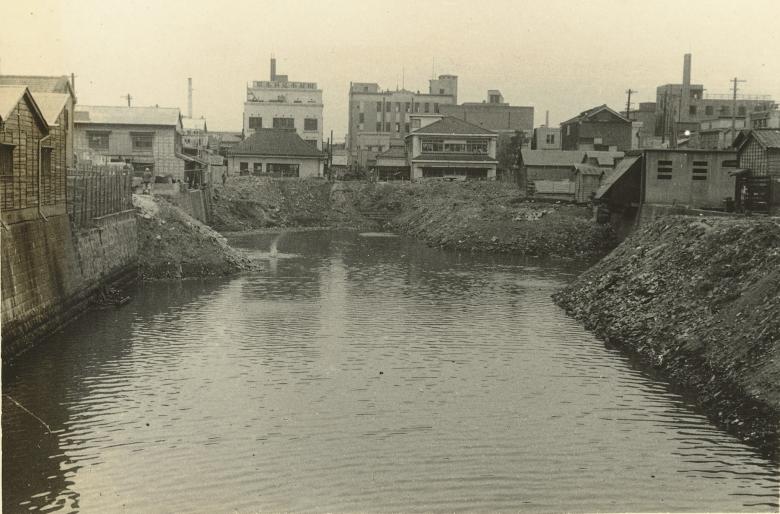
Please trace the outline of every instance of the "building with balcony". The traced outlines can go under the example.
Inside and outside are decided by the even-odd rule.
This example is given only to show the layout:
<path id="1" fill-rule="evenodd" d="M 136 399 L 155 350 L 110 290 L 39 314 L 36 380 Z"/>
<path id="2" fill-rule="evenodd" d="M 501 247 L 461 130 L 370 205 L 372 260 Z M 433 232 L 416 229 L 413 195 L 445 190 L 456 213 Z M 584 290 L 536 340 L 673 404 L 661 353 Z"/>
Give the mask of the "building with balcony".
<path id="1" fill-rule="evenodd" d="M 392 139 L 403 141 L 412 130 L 410 116 L 420 114 L 439 114 L 443 105 L 453 105 L 457 103 L 458 77 L 453 75 L 441 75 L 436 79 L 430 80 L 428 93 L 413 92 L 405 89 L 381 90 L 379 84 L 373 83 L 354 82 L 350 84 L 349 101 L 347 147 L 350 163 L 354 166 L 366 169 L 376 165 L 376 156 L 390 149 Z"/>
<path id="2" fill-rule="evenodd" d="M 428 179 L 471 180 L 492 180 L 496 178 L 496 170 L 498 162 L 496 158 L 498 134 L 494 132 L 454 117 L 442 117 L 442 118 L 412 131 L 406 138 L 407 153 L 409 157 L 412 180 Z"/>
<path id="3" fill-rule="evenodd" d="M 276 74 L 276 59 L 271 57 L 270 70 L 270 81 L 253 81 L 247 86 L 243 117 L 243 129 L 246 136 L 259 129 L 273 128 L 278 129 L 294 129 L 304 141 L 318 149 L 322 148 L 323 120 L 323 105 L 322 90 L 318 88 L 316 82 L 303 82 L 289 81 L 287 75 Z"/>
<path id="4" fill-rule="evenodd" d="M 77 105 L 75 112 L 74 150 L 78 161 L 90 161 L 96 164 L 119 163 L 129 163 L 137 173 L 142 174 L 147 168 L 155 177 L 168 177 L 182 182 L 185 178 L 185 161 L 182 155 L 182 123 L 179 108 L 148 107 L 101 106 Z"/>

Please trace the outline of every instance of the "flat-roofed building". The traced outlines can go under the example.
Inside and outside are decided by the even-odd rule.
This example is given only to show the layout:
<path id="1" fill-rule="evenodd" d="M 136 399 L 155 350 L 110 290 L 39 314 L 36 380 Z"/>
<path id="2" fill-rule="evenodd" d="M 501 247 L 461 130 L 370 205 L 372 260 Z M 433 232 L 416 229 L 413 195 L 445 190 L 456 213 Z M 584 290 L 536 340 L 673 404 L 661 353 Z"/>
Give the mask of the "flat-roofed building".
<path id="1" fill-rule="evenodd" d="M 489 90 L 487 94 L 487 101 L 479 102 L 467 102 L 457 105 L 440 105 L 440 113 L 445 116 L 452 116 L 500 134 L 513 134 L 518 131 L 522 131 L 526 138 L 530 139 L 532 134 L 534 121 L 534 108 L 530 106 L 513 106 L 505 102 L 503 96 L 499 90 Z"/>
<path id="2" fill-rule="evenodd" d="M 277 75 L 276 70 L 276 59 L 271 57 L 270 81 L 253 81 L 247 86 L 243 117 L 244 134 L 248 136 L 258 129 L 272 128 L 279 129 L 294 129 L 304 141 L 318 149 L 322 147 L 323 104 L 322 91 L 315 82 L 305 82 L 289 81 L 287 75 Z"/>

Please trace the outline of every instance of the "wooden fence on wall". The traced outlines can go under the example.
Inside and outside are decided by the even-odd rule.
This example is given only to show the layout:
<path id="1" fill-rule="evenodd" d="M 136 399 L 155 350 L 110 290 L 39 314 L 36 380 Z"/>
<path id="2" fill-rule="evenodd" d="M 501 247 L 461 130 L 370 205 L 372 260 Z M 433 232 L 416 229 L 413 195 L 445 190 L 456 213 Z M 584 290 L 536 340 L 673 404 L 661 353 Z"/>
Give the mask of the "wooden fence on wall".
<path id="1" fill-rule="evenodd" d="M 88 228 L 95 225 L 97 219 L 104 216 L 133 208 L 132 203 L 132 191 L 133 171 L 129 169 L 119 169 L 106 166 L 80 166 L 79 168 L 69 170 L 67 178 L 67 205 L 68 213 L 73 223 L 78 227 Z"/>

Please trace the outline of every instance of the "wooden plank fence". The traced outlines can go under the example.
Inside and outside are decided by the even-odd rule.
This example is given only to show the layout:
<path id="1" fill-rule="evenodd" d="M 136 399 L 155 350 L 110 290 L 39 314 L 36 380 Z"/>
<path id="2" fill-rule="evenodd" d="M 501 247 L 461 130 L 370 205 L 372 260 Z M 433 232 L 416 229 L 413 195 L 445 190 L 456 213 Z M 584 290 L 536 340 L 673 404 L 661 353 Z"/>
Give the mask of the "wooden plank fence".
<path id="1" fill-rule="evenodd" d="M 68 213 L 73 223 L 78 227 L 88 228 L 95 225 L 95 219 L 132 208 L 132 183 L 133 173 L 132 169 L 120 169 L 104 166 L 81 167 L 69 170 L 67 178 L 67 205 Z"/>

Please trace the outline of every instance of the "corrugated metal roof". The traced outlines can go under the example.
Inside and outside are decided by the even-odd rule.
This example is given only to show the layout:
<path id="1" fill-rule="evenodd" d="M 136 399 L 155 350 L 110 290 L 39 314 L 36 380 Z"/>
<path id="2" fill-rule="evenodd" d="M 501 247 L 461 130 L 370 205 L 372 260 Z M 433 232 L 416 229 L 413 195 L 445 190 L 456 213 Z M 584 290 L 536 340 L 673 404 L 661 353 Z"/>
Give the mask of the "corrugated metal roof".
<path id="1" fill-rule="evenodd" d="M 608 174 L 595 194 L 595 198 L 598 199 L 608 192 L 611 187 L 623 176 L 629 171 L 640 158 L 639 155 L 635 157 L 628 157 L 619 162 L 613 171 L 609 174 Z"/>
<path id="2" fill-rule="evenodd" d="M 523 164 L 529 166 L 557 166 L 566 167 L 581 163 L 587 152 L 579 150 L 539 150 L 521 149 L 521 155 Z"/>
<path id="3" fill-rule="evenodd" d="M 26 92 L 26 86 L 0 86 L 0 121 L 6 121 Z"/>
<path id="4" fill-rule="evenodd" d="M 39 107 L 47 123 L 51 126 L 56 126 L 58 118 L 70 96 L 65 93 L 56 93 L 34 92 L 32 95 Z"/>
<path id="5" fill-rule="evenodd" d="M 414 130 L 411 135 L 421 134 L 470 135 L 497 134 L 495 132 L 451 116 L 445 116 L 440 120 L 419 129 Z"/>
<path id="6" fill-rule="evenodd" d="M 770 129 L 760 129 L 756 130 L 753 130 L 752 133 L 760 144 L 766 148 L 780 148 L 780 130 Z"/>
<path id="7" fill-rule="evenodd" d="M 324 158 L 325 154 L 304 140 L 292 129 L 279 129 L 266 128 L 259 129 L 229 151 L 229 155 L 261 155 L 282 156 L 301 157 Z"/>
<path id="8" fill-rule="evenodd" d="M 178 126 L 180 117 L 179 108 L 148 107 L 102 106 L 95 106 L 77 105 L 74 117 L 76 123 L 83 124 L 134 125 Z"/>

